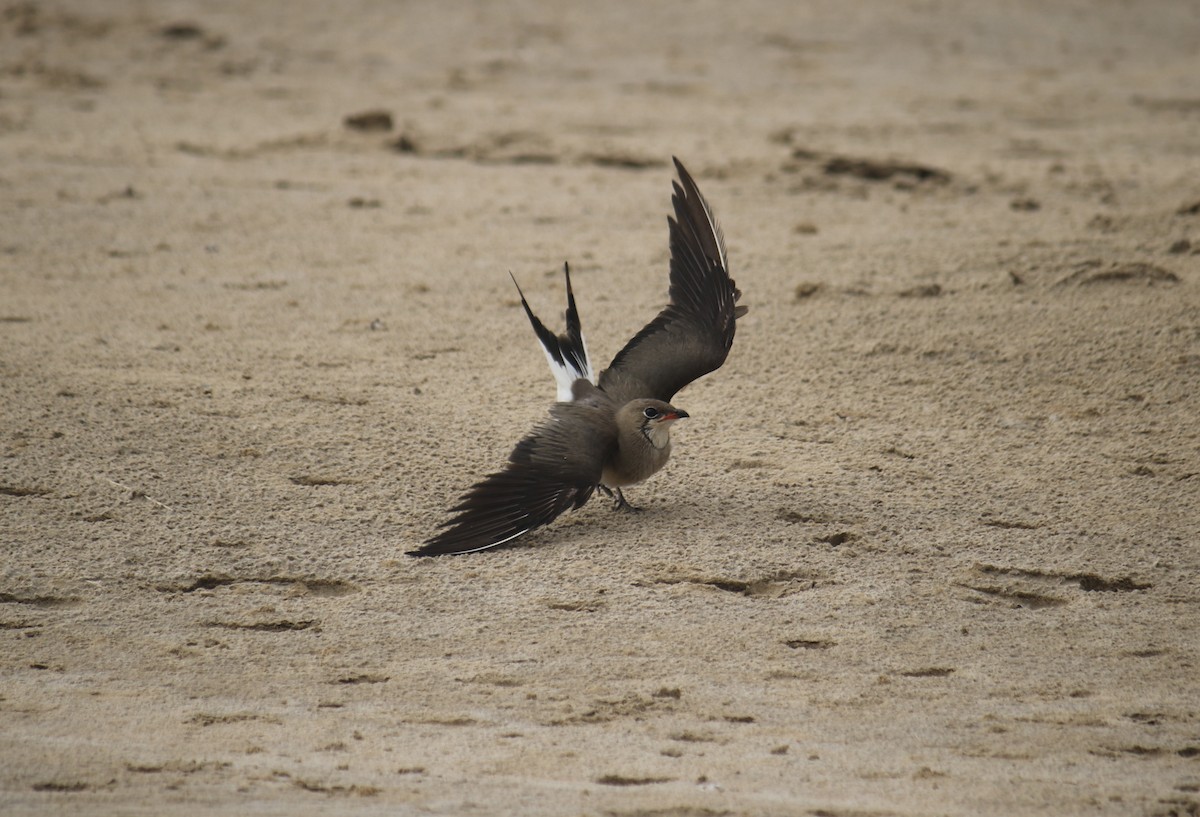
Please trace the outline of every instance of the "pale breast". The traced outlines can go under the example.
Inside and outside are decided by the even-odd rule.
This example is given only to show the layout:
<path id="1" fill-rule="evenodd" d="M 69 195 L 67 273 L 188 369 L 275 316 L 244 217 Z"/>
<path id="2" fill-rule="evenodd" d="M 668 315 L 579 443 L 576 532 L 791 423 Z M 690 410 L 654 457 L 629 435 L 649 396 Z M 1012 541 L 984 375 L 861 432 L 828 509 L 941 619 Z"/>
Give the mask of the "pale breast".
<path id="1" fill-rule="evenodd" d="M 618 487 L 638 483 L 648 478 L 663 467 L 669 459 L 671 447 L 669 440 L 662 448 L 657 448 L 649 444 L 643 436 L 641 444 L 636 443 L 622 445 L 604 466 L 601 481 L 605 486 Z"/>

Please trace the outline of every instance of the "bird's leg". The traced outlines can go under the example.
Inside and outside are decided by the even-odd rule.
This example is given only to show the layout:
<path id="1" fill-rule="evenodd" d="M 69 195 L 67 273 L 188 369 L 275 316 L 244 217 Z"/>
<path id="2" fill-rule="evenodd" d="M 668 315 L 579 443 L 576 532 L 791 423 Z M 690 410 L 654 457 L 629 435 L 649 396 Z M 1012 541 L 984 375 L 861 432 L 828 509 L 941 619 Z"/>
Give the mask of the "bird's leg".
<path id="1" fill-rule="evenodd" d="M 615 492 L 614 509 L 632 513 L 637 513 L 642 511 L 642 509 L 631 504 L 626 500 L 620 488 L 616 488 Z"/>
<path id="2" fill-rule="evenodd" d="M 598 484 L 597 487 L 599 491 L 609 498 L 613 499 L 613 504 L 614 510 L 620 510 L 631 513 L 640 512 L 642 509 L 631 504 L 624 498 L 623 494 L 619 488 L 613 489 L 603 484 Z"/>

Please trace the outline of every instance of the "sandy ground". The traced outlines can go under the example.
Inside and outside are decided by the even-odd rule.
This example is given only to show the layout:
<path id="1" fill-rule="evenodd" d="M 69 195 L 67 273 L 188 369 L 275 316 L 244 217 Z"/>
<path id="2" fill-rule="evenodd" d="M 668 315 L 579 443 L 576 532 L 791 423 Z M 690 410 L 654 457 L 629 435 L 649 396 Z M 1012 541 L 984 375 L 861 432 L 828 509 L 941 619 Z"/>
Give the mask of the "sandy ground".
<path id="1" fill-rule="evenodd" d="M 0 813 L 25 814 L 1065 815 L 1200 814 L 1200 170 L 1199 6 L 1185 2 L 616 4 L 93 2 L 6 2 L 0 24 Z M 412 560 L 402 553 L 429 535 L 453 500 L 543 416 L 555 390 L 506 274 L 512 269 L 547 319 L 562 309 L 560 265 L 569 259 L 593 356 L 604 363 L 665 301 L 671 154 L 683 158 L 720 215 L 748 313 L 726 367 L 677 396 L 687 411 L 669 468 L 629 495 L 647 511 L 631 518 L 596 501 L 509 549 L 462 558 Z"/>

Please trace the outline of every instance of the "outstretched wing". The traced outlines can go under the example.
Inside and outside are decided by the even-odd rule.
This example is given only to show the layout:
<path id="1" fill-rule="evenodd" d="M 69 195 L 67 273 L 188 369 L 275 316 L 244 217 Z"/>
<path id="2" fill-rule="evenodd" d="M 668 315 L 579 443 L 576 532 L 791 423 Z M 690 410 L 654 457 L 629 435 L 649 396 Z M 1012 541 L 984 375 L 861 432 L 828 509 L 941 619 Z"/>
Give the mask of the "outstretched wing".
<path id="1" fill-rule="evenodd" d="M 550 409 L 550 417 L 519 443 L 512 452 L 504 469 L 487 477 L 473 486 L 450 511 L 455 515 L 441 526 L 442 530 L 417 549 L 408 553 L 413 556 L 433 556 L 474 552 L 499 546 L 552 521 L 568 509 L 580 507 L 588 501 L 600 480 L 604 463 L 616 441 L 616 428 L 609 413 L 594 402 L 582 403 L 557 403 Z"/>
<path id="2" fill-rule="evenodd" d="M 745 313 L 747 307 L 735 305 L 741 294 L 729 276 L 723 236 L 710 208 L 692 178 L 677 158 L 673 160 L 681 181 L 673 184 L 674 217 L 668 217 L 671 258 L 668 306 L 624 346 L 600 377 L 599 386 L 619 403 L 638 398 L 654 398 L 669 402 L 677 391 L 694 380 L 722 366 L 734 339 L 736 318 Z"/>

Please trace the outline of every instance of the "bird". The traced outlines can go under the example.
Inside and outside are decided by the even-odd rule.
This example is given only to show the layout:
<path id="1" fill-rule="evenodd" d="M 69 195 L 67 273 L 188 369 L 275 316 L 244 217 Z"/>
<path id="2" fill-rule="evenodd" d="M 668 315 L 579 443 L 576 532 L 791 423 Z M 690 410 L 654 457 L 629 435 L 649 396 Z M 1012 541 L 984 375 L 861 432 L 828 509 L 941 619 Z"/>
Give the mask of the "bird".
<path id="1" fill-rule="evenodd" d="M 590 361 L 571 284 L 569 264 L 563 264 L 567 301 L 565 333 L 555 335 L 534 313 L 511 272 L 523 308 L 555 377 L 557 401 L 549 408 L 549 415 L 515 446 L 503 468 L 470 486 L 435 534 L 407 555 L 421 557 L 471 553 L 496 548 L 552 521 L 568 510 L 580 508 L 598 491 L 612 498 L 618 510 L 639 511 L 626 500 L 621 488 L 644 481 L 665 466 L 671 453 L 671 427 L 690 414 L 670 403 L 679 389 L 722 366 L 731 350 L 737 321 L 749 307 L 736 304 L 742 294 L 730 277 L 724 236 L 708 203 L 679 159 L 672 157 L 679 181 L 672 181 L 673 216 L 669 215 L 669 304 L 619 351 L 597 378 Z"/>

